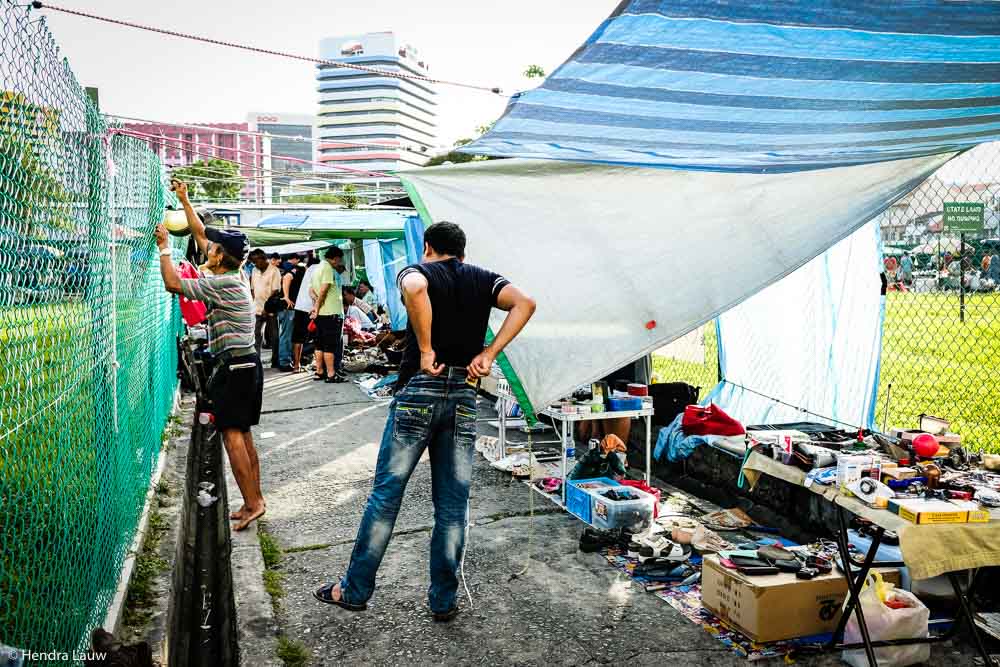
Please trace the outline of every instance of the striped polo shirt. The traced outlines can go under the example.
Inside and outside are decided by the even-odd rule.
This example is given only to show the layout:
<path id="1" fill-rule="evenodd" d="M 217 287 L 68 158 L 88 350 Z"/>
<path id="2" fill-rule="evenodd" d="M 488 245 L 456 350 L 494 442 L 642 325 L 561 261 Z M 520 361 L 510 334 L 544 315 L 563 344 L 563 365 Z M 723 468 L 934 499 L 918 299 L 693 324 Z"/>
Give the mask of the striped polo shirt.
<path id="1" fill-rule="evenodd" d="M 254 333 L 255 316 L 250 287 L 239 271 L 218 275 L 208 275 L 195 279 L 181 279 L 181 291 L 188 299 L 202 301 L 208 307 L 207 318 L 209 346 L 210 352 L 217 355 L 228 350 L 253 350 L 255 344 Z"/>

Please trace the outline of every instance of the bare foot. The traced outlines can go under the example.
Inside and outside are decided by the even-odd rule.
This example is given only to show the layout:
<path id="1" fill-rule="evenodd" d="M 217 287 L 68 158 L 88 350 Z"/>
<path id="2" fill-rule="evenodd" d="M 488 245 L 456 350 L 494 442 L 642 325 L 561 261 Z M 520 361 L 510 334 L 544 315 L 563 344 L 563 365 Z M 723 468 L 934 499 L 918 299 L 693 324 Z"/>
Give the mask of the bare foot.
<path id="1" fill-rule="evenodd" d="M 233 529 L 238 532 L 247 529 L 251 523 L 265 514 L 266 508 L 262 503 L 258 508 L 248 508 L 248 512 L 239 523 L 235 525 Z"/>
<path id="2" fill-rule="evenodd" d="M 243 518 L 249 511 L 245 503 L 240 509 L 230 514 L 230 520 L 239 520 Z"/>
<path id="3" fill-rule="evenodd" d="M 342 596 L 341 585 L 339 581 L 331 590 L 330 594 L 332 599 L 336 601 L 340 601 Z"/>

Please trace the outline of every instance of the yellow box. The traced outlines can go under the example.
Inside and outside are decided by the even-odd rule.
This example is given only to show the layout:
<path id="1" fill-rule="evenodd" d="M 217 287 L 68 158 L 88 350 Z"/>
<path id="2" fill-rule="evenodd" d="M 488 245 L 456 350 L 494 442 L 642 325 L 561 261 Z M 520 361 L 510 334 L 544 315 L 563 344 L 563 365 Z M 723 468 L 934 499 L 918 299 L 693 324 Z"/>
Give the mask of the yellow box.
<path id="1" fill-rule="evenodd" d="M 939 500 L 911 499 L 894 499 L 889 502 L 889 510 L 896 514 L 902 519 L 917 524 L 946 524 L 967 523 L 969 519 L 969 510 L 952 503 Z"/>
<path id="2" fill-rule="evenodd" d="M 963 509 L 968 510 L 968 522 L 973 523 L 984 523 L 991 521 L 991 514 L 989 509 L 982 507 L 977 501 L 962 501 L 956 503 Z"/>
<path id="3" fill-rule="evenodd" d="M 969 511 L 968 521 L 975 523 L 985 523 L 990 521 L 991 517 L 989 510 L 979 509 L 981 510 L 973 510 Z"/>

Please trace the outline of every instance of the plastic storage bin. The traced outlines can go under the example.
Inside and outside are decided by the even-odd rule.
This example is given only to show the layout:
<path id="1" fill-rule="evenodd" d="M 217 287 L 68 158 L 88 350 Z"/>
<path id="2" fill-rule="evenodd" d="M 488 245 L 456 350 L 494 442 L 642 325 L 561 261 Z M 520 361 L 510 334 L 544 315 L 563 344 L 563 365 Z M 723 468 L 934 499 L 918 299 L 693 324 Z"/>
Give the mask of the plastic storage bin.
<path id="1" fill-rule="evenodd" d="M 620 486 L 617 482 L 608 478 L 595 478 L 591 479 L 570 480 L 566 488 L 566 509 L 572 514 L 589 524 L 592 517 L 592 497 L 591 492 L 595 491 L 599 492 Z"/>
<path id="2" fill-rule="evenodd" d="M 589 523 L 597 529 L 608 530 L 627 529 L 632 532 L 640 532 L 652 525 L 655 503 L 655 497 L 634 487 L 620 486 L 620 489 L 639 497 L 633 500 L 614 500 L 601 495 L 607 489 L 589 492 L 592 500 L 591 507 L 591 519 Z"/>

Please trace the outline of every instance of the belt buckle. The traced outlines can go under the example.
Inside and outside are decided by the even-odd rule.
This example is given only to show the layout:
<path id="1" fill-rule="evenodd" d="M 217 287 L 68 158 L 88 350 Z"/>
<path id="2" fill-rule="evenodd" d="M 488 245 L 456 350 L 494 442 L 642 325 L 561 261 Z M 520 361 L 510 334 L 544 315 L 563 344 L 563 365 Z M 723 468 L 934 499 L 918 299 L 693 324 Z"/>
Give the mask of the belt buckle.
<path id="1" fill-rule="evenodd" d="M 469 386 L 477 390 L 478 392 L 479 387 L 480 379 L 471 377 L 472 376 L 466 376 L 465 383 Z"/>

